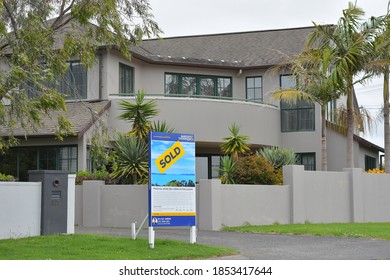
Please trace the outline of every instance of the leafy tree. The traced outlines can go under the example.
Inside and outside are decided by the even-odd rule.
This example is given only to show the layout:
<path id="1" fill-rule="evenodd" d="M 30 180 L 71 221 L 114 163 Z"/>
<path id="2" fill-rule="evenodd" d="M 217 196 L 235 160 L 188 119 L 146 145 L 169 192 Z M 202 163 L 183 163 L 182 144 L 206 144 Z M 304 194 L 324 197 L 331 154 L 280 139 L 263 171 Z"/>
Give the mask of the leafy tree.
<path id="1" fill-rule="evenodd" d="M 240 135 L 239 132 L 239 126 L 234 123 L 228 128 L 231 134 L 231 135 L 227 137 L 221 138 L 226 142 L 221 145 L 221 147 L 222 151 L 226 153 L 230 153 L 234 162 L 238 159 L 238 154 L 243 154 L 250 150 L 249 143 L 248 144 L 249 137 L 245 135 Z"/>
<path id="2" fill-rule="evenodd" d="M 349 3 L 348 9 L 343 10 L 343 15 L 339 20 L 337 26 L 327 25 L 323 26 L 314 24 L 317 30 L 310 35 L 308 43 L 309 47 L 321 49 L 329 49 L 331 53 L 331 67 L 329 67 L 329 76 L 334 86 L 340 89 L 347 98 L 347 167 L 354 167 L 353 138 L 355 125 L 354 110 L 354 85 L 357 81 L 353 79 L 362 71 L 368 56 L 368 44 L 377 30 L 377 26 L 363 23 L 362 18 L 364 14 L 363 10 L 357 7 L 354 3 Z M 368 76 L 364 76 L 360 81 L 364 80 Z"/>
<path id="3" fill-rule="evenodd" d="M 385 159 L 385 163 L 390 162 L 390 121 L 389 112 L 390 108 L 389 99 L 389 84 L 390 62 L 390 3 L 389 1 L 388 11 L 385 16 L 372 19 L 384 23 L 380 31 L 370 45 L 370 60 L 366 66 L 366 70 L 378 76 L 381 75 L 383 76 L 383 108 L 384 130 L 384 139 Z M 385 172 L 390 174 L 390 165 L 386 163 Z"/>
<path id="4" fill-rule="evenodd" d="M 151 130 L 152 125 L 150 119 L 157 116 L 158 112 L 157 105 L 154 99 L 144 103 L 145 91 L 139 91 L 135 98 L 135 103 L 127 101 L 121 101 L 119 104 L 120 108 L 123 112 L 119 117 L 119 119 L 126 120 L 132 122 L 132 129 L 127 134 L 131 136 L 134 135 L 141 139 L 147 140 L 149 131 Z"/>
<path id="5" fill-rule="evenodd" d="M 288 58 L 288 60 L 280 65 L 276 66 L 273 70 L 278 71 L 282 68 L 287 68 L 298 81 L 297 88 L 289 89 L 281 89 L 274 92 L 273 97 L 284 102 L 295 104 L 302 101 L 316 103 L 320 105 L 321 109 L 321 116 L 322 156 L 322 170 L 327 171 L 327 158 L 326 117 L 327 104 L 333 100 L 337 99 L 340 94 L 331 79 L 329 70 L 332 57 L 332 53 L 330 49 L 324 46 L 322 49 L 316 49 L 308 48 L 300 54 Z"/>
<path id="6" fill-rule="evenodd" d="M 19 125 L 27 131 L 33 130 L 41 125 L 42 116 L 49 115 L 52 110 L 66 111 L 66 106 L 63 97 L 52 85 L 56 83 L 56 78 L 64 75 L 68 67 L 67 62 L 75 57 L 79 58 L 85 67 L 91 67 L 95 60 L 95 55 L 100 45 L 117 46 L 125 57 L 130 57 L 130 48 L 142 40 L 144 36 L 151 37 L 157 35 L 161 32 L 153 17 L 149 3 L 145 0 L 76 0 L 42 1 L 4 0 L 0 2 L 0 12 L 2 19 L 0 23 L 0 57 L 2 64 L 0 71 L 0 126 L 8 129 L 9 138 L 0 140 L 0 149 L 16 144 L 13 134 L 15 126 Z M 71 133 L 70 123 L 61 114 L 58 118 L 58 135 Z M 35 90 L 41 93 L 33 98 L 29 98 L 28 93 Z"/>
<path id="7" fill-rule="evenodd" d="M 114 170 L 111 175 L 115 178 L 121 179 L 123 183 L 135 184 L 142 183 L 140 184 L 147 183 L 148 165 L 148 149 L 147 145 L 145 141 L 138 141 L 136 136 L 126 136 L 119 133 L 114 146 L 114 162 Z"/>

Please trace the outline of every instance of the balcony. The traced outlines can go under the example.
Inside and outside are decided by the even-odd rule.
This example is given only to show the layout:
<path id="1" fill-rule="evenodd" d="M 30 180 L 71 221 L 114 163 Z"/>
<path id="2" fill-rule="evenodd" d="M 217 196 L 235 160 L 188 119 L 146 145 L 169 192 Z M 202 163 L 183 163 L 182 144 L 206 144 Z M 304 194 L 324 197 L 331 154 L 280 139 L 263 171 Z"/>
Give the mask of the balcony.
<path id="1" fill-rule="evenodd" d="M 144 99 L 149 100 L 154 99 L 158 105 L 159 111 L 158 120 L 164 120 L 169 124 L 175 128 L 175 132 L 195 134 L 197 143 L 206 146 L 214 146 L 222 142 L 221 138 L 229 135 L 228 127 L 234 122 L 240 126 L 240 134 L 249 136 L 251 144 L 256 146 L 265 145 L 280 145 L 281 140 L 280 131 L 280 111 L 276 106 L 253 101 L 236 99 L 227 97 L 200 96 L 167 95 L 161 94 L 159 95 L 149 94 Z M 118 103 L 122 100 L 126 100 L 130 101 L 134 100 L 134 96 L 115 95 L 111 95 L 112 104 L 110 112 L 109 122 L 111 127 L 123 132 L 130 130 L 130 124 L 117 118 L 122 113 L 118 108 Z"/>

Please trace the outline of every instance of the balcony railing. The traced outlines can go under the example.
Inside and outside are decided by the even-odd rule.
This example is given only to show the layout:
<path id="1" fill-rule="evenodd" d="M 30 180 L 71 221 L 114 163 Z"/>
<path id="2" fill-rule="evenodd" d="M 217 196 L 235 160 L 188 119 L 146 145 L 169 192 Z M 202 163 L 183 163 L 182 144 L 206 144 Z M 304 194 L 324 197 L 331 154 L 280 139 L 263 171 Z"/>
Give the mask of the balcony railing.
<path id="1" fill-rule="evenodd" d="M 225 96 L 217 96 L 199 95 L 195 95 L 173 94 L 151 94 L 149 93 L 144 96 L 149 97 L 171 97 L 173 98 L 202 99 L 220 100 L 227 101 L 234 101 L 259 104 L 270 106 L 275 108 L 279 108 L 276 105 L 258 100 L 246 99 L 229 97 Z M 136 95 L 137 94 L 132 93 L 128 94 L 129 93 L 122 94 L 124 93 L 119 93 L 115 94 L 110 94 L 110 96 L 121 97 L 132 97 Z"/>

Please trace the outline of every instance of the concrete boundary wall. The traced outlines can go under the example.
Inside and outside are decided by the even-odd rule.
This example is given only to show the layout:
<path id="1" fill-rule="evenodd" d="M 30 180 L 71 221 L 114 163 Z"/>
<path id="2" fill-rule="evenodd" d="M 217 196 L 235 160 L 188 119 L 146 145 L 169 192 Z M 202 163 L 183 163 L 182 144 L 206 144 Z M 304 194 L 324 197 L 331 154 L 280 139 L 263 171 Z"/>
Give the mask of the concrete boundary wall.
<path id="1" fill-rule="evenodd" d="M 41 235 L 42 183 L 40 182 L 0 182 L 0 239 L 18 238 Z M 67 233 L 72 235 L 75 231 L 75 203 L 77 199 L 75 192 L 75 181 L 76 175 L 69 173 L 68 178 L 67 222 Z"/>
<path id="2" fill-rule="evenodd" d="M 41 220 L 41 182 L 0 182 L 0 239 L 19 238 L 31 236 L 40 236 Z"/>
<path id="3" fill-rule="evenodd" d="M 281 186 L 259 185 L 222 185 L 219 179 L 201 180 L 197 188 L 197 222 L 199 230 L 219 230 L 224 226 L 238 226 L 248 224 L 257 225 L 299 223 L 310 222 L 314 223 L 349 222 L 390 222 L 390 174 L 368 174 L 359 169 L 346 169 L 341 172 L 330 172 L 304 171 L 303 166 L 284 166 L 283 175 L 285 185 Z M 88 227 L 130 227 L 130 222 L 138 222 L 138 227 L 147 214 L 148 200 L 147 186 L 113 185 L 104 185 L 104 181 L 85 181 L 83 186 L 76 186 L 76 224 Z"/>

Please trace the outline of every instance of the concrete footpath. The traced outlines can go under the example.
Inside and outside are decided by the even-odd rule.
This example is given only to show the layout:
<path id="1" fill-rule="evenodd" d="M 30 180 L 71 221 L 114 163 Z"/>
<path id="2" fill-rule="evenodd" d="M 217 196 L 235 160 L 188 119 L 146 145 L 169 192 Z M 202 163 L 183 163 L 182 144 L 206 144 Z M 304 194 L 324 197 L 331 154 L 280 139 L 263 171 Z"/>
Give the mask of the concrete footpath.
<path id="1" fill-rule="evenodd" d="M 198 231 L 197 236 L 197 243 L 221 247 L 226 247 L 235 249 L 239 251 L 241 255 L 227 256 L 217 259 L 238 260 L 340 260 L 390 260 L 390 241 L 372 239 L 354 238 L 323 237 L 315 236 L 282 235 L 270 234 L 244 233 L 214 231 Z M 76 233 L 85 234 L 96 234 L 116 236 L 131 236 L 130 228 L 97 228 L 75 227 Z M 189 241 L 190 236 L 189 229 L 155 229 L 156 239 L 167 239 L 183 241 Z M 139 238 L 147 238 L 148 233 L 147 230 L 140 230 Z"/>

